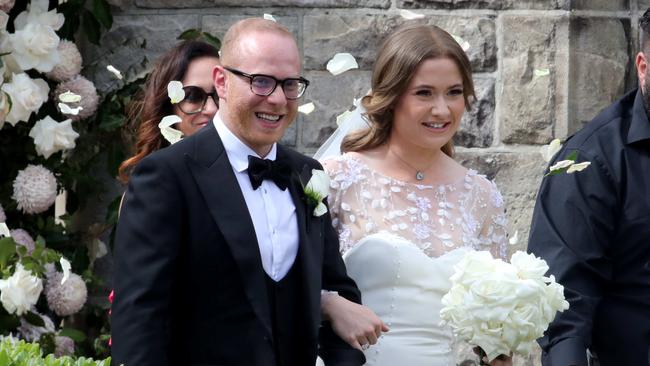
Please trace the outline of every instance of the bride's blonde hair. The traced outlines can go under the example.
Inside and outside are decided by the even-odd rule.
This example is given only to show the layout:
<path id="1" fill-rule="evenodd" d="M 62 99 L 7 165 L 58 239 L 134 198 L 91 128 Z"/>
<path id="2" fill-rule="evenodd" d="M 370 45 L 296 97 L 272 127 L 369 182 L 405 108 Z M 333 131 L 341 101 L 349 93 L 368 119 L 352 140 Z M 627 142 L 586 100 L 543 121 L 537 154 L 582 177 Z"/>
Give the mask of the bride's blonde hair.
<path id="1" fill-rule="evenodd" d="M 465 53 L 453 37 L 437 26 L 417 24 L 407 24 L 400 27 L 387 37 L 380 48 L 374 65 L 371 84 L 372 88 L 371 94 L 364 97 L 362 101 L 370 126 L 369 130 L 364 130 L 353 133 L 345 137 L 341 145 L 341 151 L 345 152 L 367 150 L 384 144 L 390 136 L 393 120 L 393 110 L 400 96 L 404 94 L 418 66 L 427 59 L 448 58 L 455 62 L 462 76 L 463 82 L 463 94 L 466 109 L 469 110 L 472 102 L 476 99 L 475 94 L 470 61 Z M 453 156 L 453 144 L 451 140 L 440 149 L 447 155 Z"/>

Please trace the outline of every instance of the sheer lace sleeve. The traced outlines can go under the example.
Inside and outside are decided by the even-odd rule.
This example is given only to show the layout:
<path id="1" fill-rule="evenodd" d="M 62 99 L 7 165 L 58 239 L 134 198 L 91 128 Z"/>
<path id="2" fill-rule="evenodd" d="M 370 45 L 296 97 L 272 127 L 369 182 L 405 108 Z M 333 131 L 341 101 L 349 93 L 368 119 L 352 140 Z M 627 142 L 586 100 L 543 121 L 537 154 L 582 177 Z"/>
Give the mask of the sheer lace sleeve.
<path id="1" fill-rule="evenodd" d="M 480 190 L 486 194 L 485 205 L 485 212 L 483 224 L 479 235 L 479 239 L 483 245 L 488 247 L 494 257 L 498 257 L 507 261 L 508 250 L 507 243 L 507 219 L 505 211 L 505 204 L 502 196 L 495 183 L 484 178 L 480 184 L 484 187 Z"/>

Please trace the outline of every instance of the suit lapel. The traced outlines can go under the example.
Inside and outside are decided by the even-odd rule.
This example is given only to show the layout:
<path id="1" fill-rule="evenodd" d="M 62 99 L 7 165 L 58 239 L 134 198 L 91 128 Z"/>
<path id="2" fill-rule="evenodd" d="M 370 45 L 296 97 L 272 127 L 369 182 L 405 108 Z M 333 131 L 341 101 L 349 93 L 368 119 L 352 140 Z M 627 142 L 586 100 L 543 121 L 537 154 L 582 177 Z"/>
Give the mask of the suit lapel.
<path id="1" fill-rule="evenodd" d="M 262 321 L 268 333 L 272 334 L 267 292 L 265 277 L 253 224 L 242 193 L 220 138 L 213 124 L 209 124 L 196 136 L 193 156 L 186 155 L 185 159 L 194 178 L 209 208 L 210 213 L 219 229 L 223 235 L 239 268 L 240 274 L 244 284 L 244 290 L 256 314 Z"/>
<path id="2" fill-rule="evenodd" d="M 302 281 L 303 285 L 303 290 L 307 301 L 306 305 L 310 311 L 310 319 L 320 319 L 320 273 L 322 266 L 319 259 L 322 257 L 322 235 L 321 219 L 313 216 L 308 210 L 304 197 L 304 190 L 303 186 L 307 184 L 311 176 L 311 169 L 306 165 L 300 166 L 300 162 L 295 160 L 291 159 L 285 148 L 278 144 L 278 159 L 284 157 L 289 159 L 293 172 L 291 182 L 289 186 L 290 193 L 294 204 L 296 208 L 296 216 L 298 221 L 299 241 L 298 261 L 302 268 L 304 277 Z"/>

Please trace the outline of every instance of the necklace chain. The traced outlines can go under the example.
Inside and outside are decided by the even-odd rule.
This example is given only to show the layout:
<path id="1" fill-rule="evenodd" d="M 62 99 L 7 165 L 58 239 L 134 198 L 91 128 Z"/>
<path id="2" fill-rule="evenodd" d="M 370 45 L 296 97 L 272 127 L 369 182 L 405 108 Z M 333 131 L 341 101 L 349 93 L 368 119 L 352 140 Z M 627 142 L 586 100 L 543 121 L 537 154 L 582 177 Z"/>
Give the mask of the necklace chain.
<path id="1" fill-rule="evenodd" d="M 398 160 L 408 167 L 416 171 L 415 175 L 415 179 L 418 181 L 422 181 L 425 177 L 424 176 L 423 170 L 417 169 L 397 154 L 391 149 L 389 147 L 389 152 L 391 152 L 394 156 L 398 158 Z M 433 163 L 426 168 L 424 170 L 426 170 L 430 168 L 433 164 Z"/>

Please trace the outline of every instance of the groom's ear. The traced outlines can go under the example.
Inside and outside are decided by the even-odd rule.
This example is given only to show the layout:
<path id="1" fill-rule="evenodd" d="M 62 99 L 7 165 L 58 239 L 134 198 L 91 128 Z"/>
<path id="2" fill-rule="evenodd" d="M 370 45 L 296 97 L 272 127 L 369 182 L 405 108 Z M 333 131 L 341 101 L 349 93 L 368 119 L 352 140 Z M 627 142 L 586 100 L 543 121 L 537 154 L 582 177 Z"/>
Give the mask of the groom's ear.
<path id="1" fill-rule="evenodd" d="M 220 99 L 223 99 L 227 101 L 227 97 L 226 90 L 227 90 L 226 83 L 226 78 L 225 74 L 226 70 L 220 65 L 214 67 L 212 74 L 214 86 L 217 93 Z"/>

